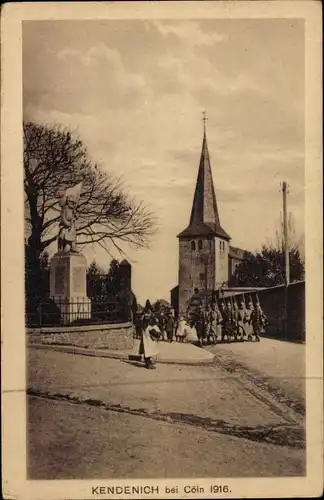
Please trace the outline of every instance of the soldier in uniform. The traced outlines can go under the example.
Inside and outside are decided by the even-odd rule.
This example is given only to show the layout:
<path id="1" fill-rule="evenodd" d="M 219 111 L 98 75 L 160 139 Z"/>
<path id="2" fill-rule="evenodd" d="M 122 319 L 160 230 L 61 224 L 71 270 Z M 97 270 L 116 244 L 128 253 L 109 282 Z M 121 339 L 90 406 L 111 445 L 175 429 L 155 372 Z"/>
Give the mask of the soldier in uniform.
<path id="1" fill-rule="evenodd" d="M 234 296 L 233 303 L 232 313 L 233 329 L 233 333 L 235 340 L 237 340 L 239 336 L 238 325 L 238 306 L 235 298 Z"/>
<path id="2" fill-rule="evenodd" d="M 221 331 L 221 341 L 224 342 L 225 340 L 226 335 L 225 330 L 226 315 L 225 310 L 225 304 L 223 299 L 219 304 L 220 306 L 220 313 L 222 320 L 220 327 Z"/>
<path id="3" fill-rule="evenodd" d="M 205 341 L 205 315 L 202 304 L 200 305 L 196 314 L 195 321 L 195 325 L 199 342 L 200 346 L 202 346 Z"/>
<path id="4" fill-rule="evenodd" d="M 248 340 L 252 340 L 253 330 L 253 326 L 251 320 L 251 316 L 254 308 L 251 296 L 249 298 L 248 308 L 247 306 L 246 314 L 245 327 L 244 327 L 246 335 L 248 339 Z"/>
<path id="5" fill-rule="evenodd" d="M 169 310 L 167 315 L 166 324 L 166 328 L 167 338 L 170 343 L 172 342 L 173 338 L 175 321 L 171 310 Z"/>
<path id="6" fill-rule="evenodd" d="M 257 300 L 254 309 L 252 312 L 251 317 L 251 321 L 255 337 L 255 341 L 260 341 L 260 337 L 261 333 L 264 333 L 266 324 L 267 324 L 267 320 L 266 316 L 262 310 L 261 306 L 258 299 Z"/>
<path id="7" fill-rule="evenodd" d="M 240 337 L 241 340 L 243 340 L 248 337 L 247 336 L 245 328 L 246 320 L 246 307 L 244 301 L 242 300 L 239 307 L 237 315 L 238 315 L 238 333 Z"/>
<path id="8" fill-rule="evenodd" d="M 216 302 L 214 304 L 213 302 L 209 315 L 209 321 L 210 327 L 209 334 L 211 338 L 213 343 L 216 344 L 217 342 L 218 336 L 221 336 L 222 320 L 222 316 L 220 311 Z"/>
<path id="9" fill-rule="evenodd" d="M 228 300 L 226 306 L 227 315 L 228 319 L 228 333 L 231 340 L 234 340 L 236 332 L 235 317 L 233 308 L 230 300 Z"/>
<path id="10" fill-rule="evenodd" d="M 208 344 L 210 339 L 211 323 L 210 325 L 211 317 L 210 319 L 211 308 L 209 304 L 207 304 L 204 311 L 204 315 L 205 331 L 204 338 L 207 344 Z"/>
<path id="11" fill-rule="evenodd" d="M 231 315 L 232 317 L 230 305 L 227 301 L 227 304 L 223 300 L 221 308 L 221 312 L 223 320 L 222 327 L 222 341 L 230 341 L 231 335 Z"/>

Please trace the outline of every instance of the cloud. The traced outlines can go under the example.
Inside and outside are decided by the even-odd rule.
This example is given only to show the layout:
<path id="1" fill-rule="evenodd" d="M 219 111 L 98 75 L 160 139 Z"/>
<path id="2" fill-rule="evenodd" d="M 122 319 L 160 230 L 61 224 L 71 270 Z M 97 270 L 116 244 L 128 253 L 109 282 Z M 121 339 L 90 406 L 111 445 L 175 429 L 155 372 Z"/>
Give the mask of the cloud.
<path id="1" fill-rule="evenodd" d="M 118 51 L 107 47 L 102 43 L 84 52 L 76 49 L 64 48 L 58 52 L 48 50 L 42 51 L 34 61 L 26 61 L 24 68 L 24 79 L 25 101 L 60 111 L 69 112 L 96 113 L 105 104 L 103 100 L 106 94 L 110 108 L 127 109 L 135 105 L 140 106 L 145 100 L 147 89 L 145 77 L 140 74 L 127 71 L 123 65 Z M 42 68 L 42 78 L 34 79 L 35 66 Z"/>
<path id="2" fill-rule="evenodd" d="M 154 25 L 163 36 L 167 37 L 171 36 L 176 38 L 187 45 L 194 46 L 213 46 L 218 43 L 224 42 L 227 40 L 227 36 L 223 34 L 215 32 L 214 30 L 207 31 L 203 29 L 200 23 L 193 21 L 183 21 L 158 21 L 154 22 Z"/>
<path id="3" fill-rule="evenodd" d="M 294 213 L 299 229 L 303 230 L 304 190 L 304 145 L 303 28 L 290 20 L 247 20 L 235 21 L 210 19 L 195 21 L 99 21 L 31 23 L 24 25 L 24 118 L 47 123 L 58 123 L 76 130 L 86 145 L 92 158 L 113 175 L 122 176 L 127 190 L 159 215 L 160 231 L 153 241 L 151 251 L 129 252 L 129 258 L 138 261 L 134 269 L 134 291 L 142 298 L 168 297 L 168 290 L 177 282 L 178 244 L 176 236 L 188 224 L 201 151 L 202 131 L 201 111 L 207 109 L 207 134 L 213 174 L 222 224 L 232 237 L 234 245 L 249 249 L 257 248 L 274 230 L 274 222 L 281 210 L 280 181 L 285 180 L 290 184 L 289 207 Z M 158 282 L 151 282 L 158 262 L 163 271 Z M 99 263 L 106 262 L 107 256 L 96 248 Z"/>

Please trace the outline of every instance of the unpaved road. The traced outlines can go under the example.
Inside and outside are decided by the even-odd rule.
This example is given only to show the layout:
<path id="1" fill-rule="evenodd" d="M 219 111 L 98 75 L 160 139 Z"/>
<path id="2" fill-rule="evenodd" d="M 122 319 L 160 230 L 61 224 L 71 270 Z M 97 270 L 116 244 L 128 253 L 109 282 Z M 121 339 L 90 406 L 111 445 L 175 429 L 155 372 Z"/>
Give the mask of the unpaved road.
<path id="1" fill-rule="evenodd" d="M 155 371 L 144 370 L 140 365 L 104 358 L 94 358 L 44 350 L 28 348 L 28 386 L 30 395 L 28 399 L 28 476 L 33 479 L 49 479 L 145 477 L 211 477 L 286 476 L 303 475 L 305 466 L 303 417 L 247 378 L 238 366 L 233 373 L 218 364 L 204 366 L 158 365 Z"/>

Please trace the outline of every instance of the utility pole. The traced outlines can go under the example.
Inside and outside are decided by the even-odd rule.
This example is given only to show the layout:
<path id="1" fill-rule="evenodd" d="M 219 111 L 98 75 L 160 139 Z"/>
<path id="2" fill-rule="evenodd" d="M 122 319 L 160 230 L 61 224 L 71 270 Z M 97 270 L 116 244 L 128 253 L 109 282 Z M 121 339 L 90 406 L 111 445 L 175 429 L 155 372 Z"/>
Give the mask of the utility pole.
<path id="1" fill-rule="evenodd" d="M 286 286 L 288 286 L 290 282 L 290 276 L 289 255 L 288 232 L 287 208 L 287 183 L 283 182 L 282 190 L 283 194 L 283 248 L 284 252 L 285 272 L 285 282 Z"/>
<path id="2" fill-rule="evenodd" d="M 287 183 L 283 182 L 282 188 L 283 196 L 283 249 L 284 253 L 285 275 L 285 279 L 284 302 L 284 333 L 286 340 L 288 336 L 288 286 L 290 282 L 289 256 L 288 234 L 287 211 Z"/>

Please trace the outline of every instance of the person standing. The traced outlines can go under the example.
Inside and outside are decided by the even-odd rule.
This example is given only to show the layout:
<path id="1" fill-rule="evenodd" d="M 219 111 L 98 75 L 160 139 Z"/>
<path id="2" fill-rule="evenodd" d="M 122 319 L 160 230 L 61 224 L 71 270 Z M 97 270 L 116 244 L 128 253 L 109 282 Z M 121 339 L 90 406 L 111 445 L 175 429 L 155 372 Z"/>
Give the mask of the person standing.
<path id="1" fill-rule="evenodd" d="M 167 339 L 166 328 L 166 318 L 164 313 L 163 310 L 161 310 L 158 315 L 158 326 L 161 332 L 161 340 L 169 340 Z"/>
<path id="2" fill-rule="evenodd" d="M 252 340 L 253 330 L 253 326 L 251 321 L 251 317 L 253 312 L 253 303 L 250 295 L 248 306 L 246 311 L 245 330 L 248 340 Z"/>
<path id="3" fill-rule="evenodd" d="M 180 316 L 179 321 L 177 326 L 176 335 L 178 342 L 183 343 L 185 338 L 186 337 L 188 332 L 187 333 L 188 326 L 186 321 L 184 317 L 182 316 Z"/>
<path id="4" fill-rule="evenodd" d="M 239 334 L 241 340 L 244 340 L 246 337 L 245 325 L 246 317 L 246 310 L 245 303 L 241 300 L 240 306 L 237 313 L 238 335 Z"/>
<path id="5" fill-rule="evenodd" d="M 216 344 L 217 342 L 217 319 L 218 313 L 217 306 L 214 302 L 209 310 L 208 319 L 208 334 L 207 341 L 208 339 L 211 343 Z"/>
<path id="6" fill-rule="evenodd" d="M 234 338 L 235 328 L 233 313 L 233 312 L 230 300 L 228 300 L 225 308 L 223 318 L 224 316 L 225 329 L 228 340 L 232 340 Z"/>
<path id="7" fill-rule="evenodd" d="M 152 358 L 157 356 L 159 351 L 158 348 L 158 340 L 160 336 L 160 331 L 154 320 L 153 316 L 145 315 L 143 324 L 142 335 L 140 344 L 139 349 L 139 354 L 144 356 L 145 367 L 148 369 L 156 369 Z"/>
<path id="8" fill-rule="evenodd" d="M 167 339 L 171 344 L 172 342 L 174 331 L 174 322 L 175 324 L 174 318 L 171 311 L 169 311 L 167 315 L 166 324 L 166 329 Z"/>
<path id="9" fill-rule="evenodd" d="M 195 325 L 199 342 L 199 345 L 202 346 L 205 341 L 205 316 L 204 312 L 203 307 L 204 306 L 200 305 L 197 312 L 196 317 Z"/>
<path id="10" fill-rule="evenodd" d="M 221 335 L 221 329 L 222 317 L 219 309 L 217 303 L 213 303 L 209 314 L 209 334 L 213 343 L 216 344 L 219 336 Z"/>
<path id="11" fill-rule="evenodd" d="M 223 319 L 222 312 L 217 302 L 215 303 L 216 317 L 216 330 L 217 340 L 221 337 L 222 333 L 223 323 Z"/>
<path id="12" fill-rule="evenodd" d="M 226 309 L 226 306 L 224 301 L 222 301 L 220 305 L 221 310 L 220 313 L 222 318 L 221 329 L 221 341 L 223 342 L 228 341 L 228 313 Z"/>
<path id="13" fill-rule="evenodd" d="M 238 340 L 239 335 L 238 326 L 238 306 L 235 298 L 234 296 L 233 301 L 232 315 L 233 325 L 233 332 L 235 340 Z"/>
<path id="14" fill-rule="evenodd" d="M 211 334 L 211 308 L 209 304 L 207 304 L 205 309 L 204 312 L 204 317 L 205 331 L 205 335 L 204 335 L 206 343 L 208 344 L 210 340 Z"/>
<path id="15" fill-rule="evenodd" d="M 261 333 L 264 333 L 265 329 L 264 329 L 267 322 L 267 320 L 266 316 L 263 312 L 260 304 L 259 301 L 257 301 L 251 315 L 251 321 L 256 341 L 260 342 L 260 339 Z"/>

